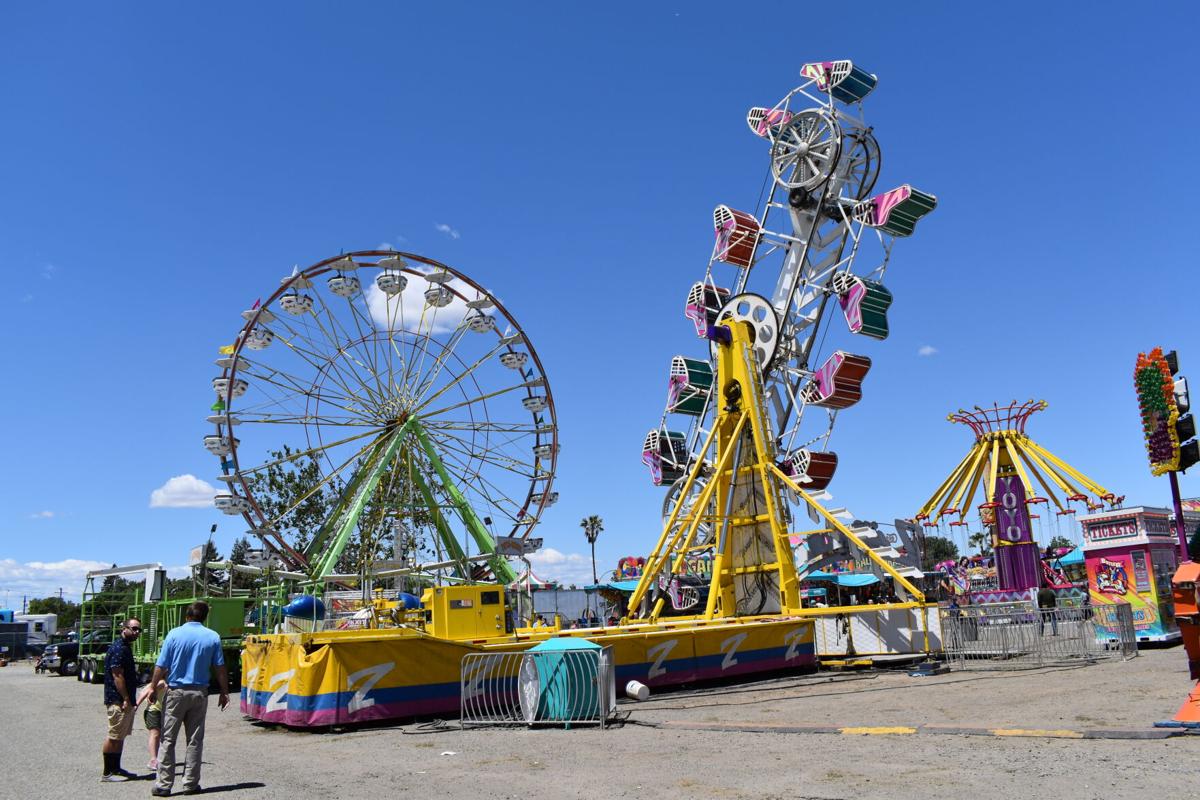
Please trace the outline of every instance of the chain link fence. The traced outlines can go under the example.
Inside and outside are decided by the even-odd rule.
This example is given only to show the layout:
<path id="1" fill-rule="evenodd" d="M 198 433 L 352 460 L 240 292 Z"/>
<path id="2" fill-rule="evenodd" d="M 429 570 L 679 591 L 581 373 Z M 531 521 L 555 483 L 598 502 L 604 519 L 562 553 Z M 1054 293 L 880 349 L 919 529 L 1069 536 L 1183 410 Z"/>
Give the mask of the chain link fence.
<path id="1" fill-rule="evenodd" d="M 1129 604 L 1117 604 L 1105 607 L 1101 621 L 1091 607 L 1038 609 L 1031 604 L 1003 604 L 995 606 L 973 606 L 941 609 L 941 624 L 944 655 L 953 669 L 1016 669 L 1095 662 L 1104 659 L 1128 660 L 1138 655 L 1132 612 Z"/>
<path id="2" fill-rule="evenodd" d="M 478 725 L 595 724 L 605 727 L 616 709 L 615 667 L 611 647 L 597 649 L 470 654 L 464 656 L 461 663 L 460 695 L 461 723 L 464 727 Z"/>

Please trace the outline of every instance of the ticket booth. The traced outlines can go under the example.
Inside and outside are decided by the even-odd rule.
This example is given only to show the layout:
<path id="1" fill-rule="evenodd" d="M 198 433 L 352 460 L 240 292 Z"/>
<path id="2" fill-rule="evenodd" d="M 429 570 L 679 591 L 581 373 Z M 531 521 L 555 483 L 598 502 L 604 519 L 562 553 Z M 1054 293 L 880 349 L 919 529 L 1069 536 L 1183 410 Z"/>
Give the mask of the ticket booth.
<path id="1" fill-rule="evenodd" d="M 1179 561 L 1178 539 L 1168 509 L 1152 507 L 1132 507 L 1079 516 L 1084 538 L 1083 548 L 1090 600 L 1094 610 L 1097 635 L 1104 636 L 1105 620 L 1113 619 L 1111 608 L 1115 603 L 1130 603 L 1138 642 L 1165 642 L 1179 640 L 1180 632 L 1175 620 L 1171 581 Z"/>

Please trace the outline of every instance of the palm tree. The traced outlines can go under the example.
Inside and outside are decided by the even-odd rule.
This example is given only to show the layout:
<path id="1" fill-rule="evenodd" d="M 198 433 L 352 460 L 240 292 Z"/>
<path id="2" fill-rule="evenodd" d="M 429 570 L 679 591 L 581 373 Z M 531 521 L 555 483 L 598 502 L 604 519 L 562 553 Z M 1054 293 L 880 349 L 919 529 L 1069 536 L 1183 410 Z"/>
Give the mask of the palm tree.
<path id="1" fill-rule="evenodd" d="M 595 552 L 595 542 L 599 535 L 603 530 L 603 522 L 601 517 L 593 515 L 582 519 L 580 524 L 591 547 L 591 555 L 593 571 L 593 586 L 598 582 L 596 569 Z"/>
<path id="2" fill-rule="evenodd" d="M 982 531 L 970 535 L 968 542 L 970 546 L 974 546 L 979 548 L 980 555 L 987 555 L 990 551 L 991 538 L 989 533 Z"/>

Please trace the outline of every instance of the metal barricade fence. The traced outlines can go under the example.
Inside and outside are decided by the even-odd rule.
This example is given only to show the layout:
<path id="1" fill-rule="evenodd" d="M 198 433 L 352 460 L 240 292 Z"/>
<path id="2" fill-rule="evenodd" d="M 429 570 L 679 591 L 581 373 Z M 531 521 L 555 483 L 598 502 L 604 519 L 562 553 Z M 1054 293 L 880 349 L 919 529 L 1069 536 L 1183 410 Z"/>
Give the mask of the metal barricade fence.
<path id="1" fill-rule="evenodd" d="M 595 723 L 605 728 L 616 707 L 615 667 L 611 648 L 468 654 L 461 659 L 460 708 L 462 725 L 515 725 Z"/>
<path id="2" fill-rule="evenodd" d="M 1006 604 L 998 607 L 978 606 L 941 609 L 942 643 L 945 657 L 954 669 L 1015 669 L 1093 662 L 1108 658 L 1129 659 L 1138 654 L 1131 610 L 1128 604 L 1115 605 L 1102 624 L 1098 624 L 1091 607 L 1039 609 L 1028 603 L 1023 607 Z"/>

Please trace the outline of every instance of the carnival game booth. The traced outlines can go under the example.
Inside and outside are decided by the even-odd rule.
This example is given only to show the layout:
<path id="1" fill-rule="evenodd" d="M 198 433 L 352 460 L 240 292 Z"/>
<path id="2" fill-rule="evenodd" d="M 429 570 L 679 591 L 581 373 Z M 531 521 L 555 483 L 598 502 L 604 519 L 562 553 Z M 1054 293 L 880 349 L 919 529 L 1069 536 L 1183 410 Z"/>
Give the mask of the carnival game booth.
<path id="1" fill-rule="evenodd" d="M 1153 507 L 1132 507 L 1080 516 L 1084 540 L 1083 546 L 1090 600 L 1096 614 L 1097 636 L 1106 636 L 1105 620 L 1109 618 L 1113 604 L 1130 603 L 1138 642 L 1170 642 L 1180 639 L 1180 632 L 1174 618 L 1171 580 L 1179 561 L 1178 539 L 1168 509 Z"/>

